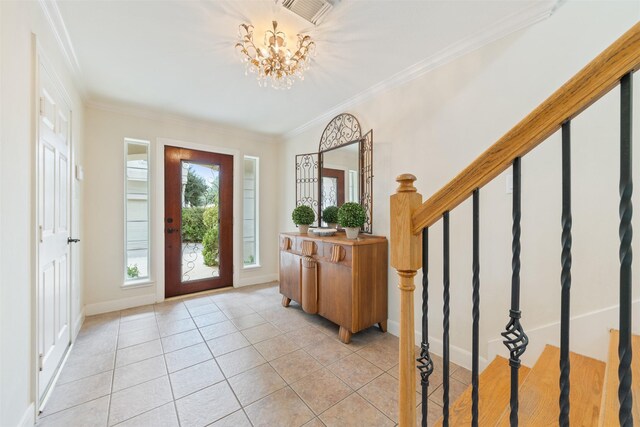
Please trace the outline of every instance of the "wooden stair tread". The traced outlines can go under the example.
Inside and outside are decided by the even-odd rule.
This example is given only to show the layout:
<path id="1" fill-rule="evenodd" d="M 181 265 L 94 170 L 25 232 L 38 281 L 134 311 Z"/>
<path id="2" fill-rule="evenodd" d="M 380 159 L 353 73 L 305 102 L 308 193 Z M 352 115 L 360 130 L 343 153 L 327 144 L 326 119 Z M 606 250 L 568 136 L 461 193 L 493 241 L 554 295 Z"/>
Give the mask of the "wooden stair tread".
<path id="1" fill-rule="evenodd" d="M 605 387 L 602 399 L 602 408 L 600 420 L 600 426 L 609 426 L 618 425 L 619 404 L 618 395 L 618 364 L 619 360 L 618 356 L 619 330 L 611 330 L 610 334 L 609 353 L 605 377 Z M 640 336 L 632 335 L 632 384 L 633 406 L 632 411 L 634 423 L 640 423 Z"/>
<path id="2" fill-rule="evenodd" d="M 520 388 L 519 397 L 519 426 L 536 426 L 557 425 L 559 416 L 559 382 L 560 370 L 559 365 L 560 351 L 558 347 L 547 345 L 524 383 Z M 605 369 L 605 363 L 582 355 L 570 353 L 571 372 L 570 377 L 571 384 L 570 393 L 570 425 L 575 426 L 597 426 L 600 414 L 601 397 L 603 388 Z M 509 426 L 509 409 L 507 409 L 499 422 L 499 426 Z"/>
<path id="3" fill-rule="evenodd" d="M 508 360 L 498 355 L 485 369 L 479 376 L 479 425 L 484 426 L 495 425 L 505 410 L 509 403 L 510 383 L 510 369 Z M 449 426 L 470 426 L 472 418 L 471 414 L 472 402 L 472 388 L 470 385 L 450 408 Z M 529 368 L 523 366 L 520 371 L 520 384 L 522 385 L 524 380 L 529 372 Z M 435 425 L 442 426 L 442 416 Z"/>

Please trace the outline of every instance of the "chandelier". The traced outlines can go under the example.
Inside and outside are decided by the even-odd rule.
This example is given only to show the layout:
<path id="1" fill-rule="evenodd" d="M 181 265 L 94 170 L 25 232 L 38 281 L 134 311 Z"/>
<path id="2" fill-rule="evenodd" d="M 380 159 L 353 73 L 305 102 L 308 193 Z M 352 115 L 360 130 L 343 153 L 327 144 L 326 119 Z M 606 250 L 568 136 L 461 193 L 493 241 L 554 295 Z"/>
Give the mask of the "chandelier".
<path id="1" fill-rule="evenodd" d="M 241 24 L 239 28 L 239 41 L 236 46 L 240 53 L 246 68 L 245 74 L 256 73 L 259 85 L 264 86 L 270 85 L 274 88 L 279 89 L 285 88 L 290 90 L 295 78 L 304 79 L 303 72 L 309 68 L 310 56 L 314 54 L 315 45 L 310 36 L 297 34 L 297 51 L 291 52 L 286 46 L 286 33 L 277 30 L 277 21 L 272 21 L 273 29 L 265 32 L 264 41 L 264 46 L 259 47 L 254 43 L 253 36 L 254 27 L 249 24 Z"/>

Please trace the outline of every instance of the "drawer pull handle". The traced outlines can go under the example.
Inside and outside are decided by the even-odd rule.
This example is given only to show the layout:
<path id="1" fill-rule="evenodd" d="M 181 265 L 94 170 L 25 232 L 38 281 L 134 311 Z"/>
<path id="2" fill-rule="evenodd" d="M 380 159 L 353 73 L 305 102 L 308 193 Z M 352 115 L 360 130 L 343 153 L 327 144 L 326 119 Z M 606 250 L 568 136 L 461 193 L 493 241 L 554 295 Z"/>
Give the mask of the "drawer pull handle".
<path id="1" fill-rule="evenodd" d="M 308 240 L 302 242 L 302 254 L 305 256 L 310 256 L 315 254 L 316 252 L 316 244 L 312 241 L 308 241 Z"/>
<path id="2" fill-rule="evenodd" d="M 291 239 L 287 237 L 284 237 L 282 240 L 281 245 L 281 249 L 287 251 L 285 250 L 289 250 L 291 247 Z"/>
<path id="3" fill-rule="evenodd" d="M 343 260 L 345 256 L 345 252 L 343 248 L 339 245 L 335 245 L 332 247 L 330 261 L 334 263 L 337 263 Z"/>

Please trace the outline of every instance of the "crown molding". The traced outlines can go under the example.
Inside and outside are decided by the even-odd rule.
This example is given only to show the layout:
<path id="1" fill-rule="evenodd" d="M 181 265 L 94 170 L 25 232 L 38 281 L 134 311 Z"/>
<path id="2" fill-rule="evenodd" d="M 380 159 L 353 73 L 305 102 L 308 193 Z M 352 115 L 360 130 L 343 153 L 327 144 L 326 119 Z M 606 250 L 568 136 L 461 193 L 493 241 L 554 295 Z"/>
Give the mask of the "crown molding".
<path id="1" fill-rule="evenodd" d="M 281 141 L 281 136 L 256 132 L 241 128 L 187 116 L 177 114 L 146 107 L 101 100 L 90 99 L 84 103 L 86 107 L 112 113 L 152 120 L 168 122 L 181 126 L 197 129 L 201 129 L 211 131 L 223 136 L 232 137 L 251 142 L 277 143 Z"/>
<path id="2" fill-rule="evenodd" d="M 44 15 L 51 29 L 61 51 L 74 78 L 75 84 L 84 102 L 89 98 L 85 86 L 81 68 L 65 23 L 58 6 L 57 0 L 38 0 Z"/>
<path id="3" fill-rule="evenodd" d="M 545 2 L 536 2 L 525 9 L 509 15 L 500 21 L 477 32 L 451 45 L 437 53 L 405 69 L 346 100 L 311 120 L 281 135 L 283 141 L 296 136 L 317 125 L 324 124 L 336 115 L 349 110 L 375 96 L 416 79 L 431 71 L 493 42 L 550 17 L 567 0 L 554 0 Z"/>

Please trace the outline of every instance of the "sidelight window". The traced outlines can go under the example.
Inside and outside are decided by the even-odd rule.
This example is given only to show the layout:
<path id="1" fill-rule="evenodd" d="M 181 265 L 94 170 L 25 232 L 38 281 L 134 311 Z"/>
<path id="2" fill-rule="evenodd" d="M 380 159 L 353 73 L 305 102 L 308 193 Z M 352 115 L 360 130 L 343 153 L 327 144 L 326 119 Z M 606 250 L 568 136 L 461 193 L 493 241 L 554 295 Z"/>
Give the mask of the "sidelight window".
<path id="1" fill-rule="evenodd" d="M 258 197 L 259 193 L 258 189 L 259 181 L 259 158 L 245 155 L 244 160 L 243 191 L 243 266 L 246 268 L 259 266 L 258 213 Z"/>
<path id="2" fill-rule="evenodd" d="M 124 273 L 125 285 L 130 285 L 136 282 L 147 281 L 150 276 L 150 187 L 149 160 L 149 141 L 125 139 L 125 266 Z"/>

